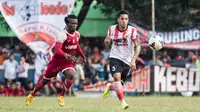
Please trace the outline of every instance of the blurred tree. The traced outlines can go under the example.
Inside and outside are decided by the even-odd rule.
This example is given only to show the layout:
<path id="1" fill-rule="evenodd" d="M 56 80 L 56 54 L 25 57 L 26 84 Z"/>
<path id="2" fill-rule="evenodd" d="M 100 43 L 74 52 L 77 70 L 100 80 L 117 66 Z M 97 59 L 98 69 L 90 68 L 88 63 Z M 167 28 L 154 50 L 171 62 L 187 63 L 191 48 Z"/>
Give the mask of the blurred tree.
<path id="1" fill-rule="evenodd" d="M 163 31 L 172 31 L 179 30 L 183 29 L 187 27 L 192 27 L 198 25 L 200 20 L 200 0 L 155 0 L 155 16 L 156 30 Z M 129 11 L 130 15 L 130 21 L 144 27 L 149 30 L 151 29 L 151 0 L 125 0 L 125 9 Z M 96 7 L 99 7 L 106 17 L 109 17 L 109 15 L 121 9 L 121 0 L 96 0 L 98 4 L 97 5 Z M 79 22 L 79 26 L 81 25 L 85 18 L 89 9 L 90 5 L 92 4 L 93 0 L 82 0 L 83 1 L 83 5 L 80 11 L 78 16 Z M 7 31 L 11 30 L 9 26 L 0 13 L 0 22 L 1 26 L 0 27 L 3 27 L 7 29 Z M 102 4 L 104 5 L 102 8 Z"/>
<path id="2" fill-rule="evenodd" d="M 11 31 L 11 29 L 2 15 L 0 11 L 0 26 L 1 28 L 5 28 L 7 32 L 8 31 Z"/>
<path id="3" fill-rule="evenodd" d="M 200 0 L 155 0 L 155 16 L 156 30 L 163 31 L 172 31 L 179 30 L 183 29 L 187 27 L 192 27 L 198 25 L 200 20 L 200 13 L 200 8 L 199 10 L 200 4 Z M 151 28 L 151 4 L 151 0 L 125 0 L 125 9 L 129 11 L 130 15 L 130 21 L 142 26 L 150 30 Z M 102 12 L 107 15 L 113 13 L 113 9 L 117 11 L 121 10 L 121 0 L 98 0 L 96 1 L 100 4 L 104 4 L 105 7 L 101 7 Z"/>
<path id="4" fill-rule="evenodd" d="M 78 26 L 78 30 L 84 20 L 86 16 L 91 4 L 92 4 L 93 0 L 82 0 L 83 1 L 83 5 L 79 13 L 78 18 L 79 21 Z M 80 1 L 80 0 L 76 0 L 79 1 Z M 75 4 L 76 6 L 76 3 Z"/>

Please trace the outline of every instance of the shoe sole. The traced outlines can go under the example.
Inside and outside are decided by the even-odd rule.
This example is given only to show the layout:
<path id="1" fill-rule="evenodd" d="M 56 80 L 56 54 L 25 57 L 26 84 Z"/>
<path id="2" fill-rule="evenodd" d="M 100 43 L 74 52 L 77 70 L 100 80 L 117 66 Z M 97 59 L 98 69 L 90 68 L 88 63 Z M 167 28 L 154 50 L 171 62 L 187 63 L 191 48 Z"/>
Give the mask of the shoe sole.
<path id="1" fill-rule="evenodd" d="M 63 107 L 64 105 L 65 104 L 62 105 L 59 103 L 59 106 Z M 60 101 L 58 97 L 58 102 Z"/>
<path id="2" fill-rule="evenodd" d="M 27 102 L 27 98 L 25 102 L 26 106 L 28 106 L 32 103 L 30 102 L 28 105 Z"/>
<path id="3" fill-rule="evenodd" d="M 123 109 L 125 110 L 129 108 L 129 106 L 127 106 Z"/>
<path id="4" fill-rule="evenodd" d="M 60 105 L 59 103 L 59 106 L 63 107 L 65 105 Z"/>

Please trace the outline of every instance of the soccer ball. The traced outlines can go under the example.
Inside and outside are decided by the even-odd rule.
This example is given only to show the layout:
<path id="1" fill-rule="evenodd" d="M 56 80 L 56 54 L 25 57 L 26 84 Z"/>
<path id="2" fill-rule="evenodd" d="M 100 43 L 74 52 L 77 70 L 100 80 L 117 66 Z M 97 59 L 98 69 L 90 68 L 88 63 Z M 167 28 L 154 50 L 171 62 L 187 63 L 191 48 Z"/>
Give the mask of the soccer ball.
<path id="1" fill-rule="evenodd" d="M 164 43 L 163 38 L 162 38 L 159 36 L 154 36 L 156 37 L 151 37 L 149 40 L 149 45 L 152 50 L 159 50 L 163 47 Z"/>

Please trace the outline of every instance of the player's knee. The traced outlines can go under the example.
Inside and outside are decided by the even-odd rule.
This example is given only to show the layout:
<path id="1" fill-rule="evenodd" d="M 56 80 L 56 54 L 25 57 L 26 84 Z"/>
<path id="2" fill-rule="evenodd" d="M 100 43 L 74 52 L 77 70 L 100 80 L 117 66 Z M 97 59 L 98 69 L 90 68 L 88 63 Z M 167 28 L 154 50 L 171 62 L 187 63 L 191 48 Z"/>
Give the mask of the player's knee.
<path id="1" fill-rule="evenodd" d="M 68 70 L 64 72 L 65 75 L 67 79 L 73 80 L 74 78 L 74 74 L 75 74 L 74 70 Z"/>
<path id="2" fill-rule="evenodd" d="M 42 84 L 45 85 L 51 80 L 44 79 L 43 77 L 42 82 Z"/>
<path id="3" fill-rule="evenodd" d="M 71 80 L 75 79 L 74 78 L 74 73 L 68 73 L 67 78 Z"/>
<path id="4" fill-rule="evenodd" d="M 114 77 L 114 81 L 121 81 L 121 74 L 119 73 L 115 73 L 117 74 L 114 74 L 113 79 Z"/>

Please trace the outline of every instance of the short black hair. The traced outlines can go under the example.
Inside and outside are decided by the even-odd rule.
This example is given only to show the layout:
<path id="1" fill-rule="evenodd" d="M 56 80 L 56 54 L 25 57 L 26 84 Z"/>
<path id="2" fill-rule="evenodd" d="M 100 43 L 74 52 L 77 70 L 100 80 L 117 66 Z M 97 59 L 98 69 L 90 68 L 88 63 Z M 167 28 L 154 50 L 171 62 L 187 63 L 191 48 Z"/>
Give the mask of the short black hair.
<path id="1" fill-rule="evenodd" d="M 65 24 L 68 24 L 69 23 L 69 19 L 77 19 L 77 16 L 76 16 L 72 14 L 68 15 L 68 16 L 64 18 Z"/>
<path id="2" fill-rule="evenodd" d="M 9 58 L 12 56 L 14 56 L 14 53 L 12 51 L 9 56 Z"/>
<path id="3" fill-rule="evenodd" d="M 129 17 L 129 12 L 126 10 L 123 10 L 119 11 L 119 12 L 117 16 L 117 18 L 121 17 L 119 16 L 123 14 L 127 14 Z"/>

